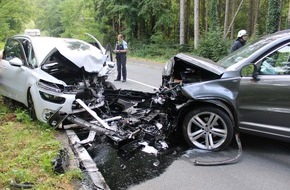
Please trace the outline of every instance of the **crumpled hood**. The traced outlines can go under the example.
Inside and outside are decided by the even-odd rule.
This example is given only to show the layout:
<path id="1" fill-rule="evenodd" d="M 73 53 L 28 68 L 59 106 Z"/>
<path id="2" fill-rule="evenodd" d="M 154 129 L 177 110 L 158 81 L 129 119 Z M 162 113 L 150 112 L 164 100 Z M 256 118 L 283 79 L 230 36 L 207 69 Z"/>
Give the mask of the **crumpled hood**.
<path id="1" fill-rule="evenodd" d="M 219 75 L 223 74 L 226 70 L 226 69 L 222 67 L 217 65 L 216 63 L 209 59 L 204 58 L 196 56 L 189 56 L 185 54 L 181 53 L 180 53 L 175 56 L 175 57 L 180 59 L 184 60 L 190 64 L 194 65 L 201 68 L 211 72 L 217 75 Z"/>
<path id="2" fill-rule="evenodd" d="M 46 57 L 41 64 L 41 65 L 45 64 L 45 63 L 52 54 L 58 51 L 61 54 L 77 66 L 77 67 L 82 68 L 87 72 L 93 73 L 94 72 L 99 72 L 103 68 L 103 64 L 105 63 L 107 56 L 102 53 L 99 49 L 89 44 L 79 41 L 67 39 L 66 43 L 62 43 L 56 46 Z"/>
<path id="3" fill-rule="evenodd" d="M 52 83 L 59 84 L 66 86 L 67 84 L 63 81 L 58 79 L 42 70 L 39 66 L 38 68 L 35 68 L 34 71 L 34 75 L 36 75 L 35 77 L 39 79 L 40 80 L 48 81 Z"/>

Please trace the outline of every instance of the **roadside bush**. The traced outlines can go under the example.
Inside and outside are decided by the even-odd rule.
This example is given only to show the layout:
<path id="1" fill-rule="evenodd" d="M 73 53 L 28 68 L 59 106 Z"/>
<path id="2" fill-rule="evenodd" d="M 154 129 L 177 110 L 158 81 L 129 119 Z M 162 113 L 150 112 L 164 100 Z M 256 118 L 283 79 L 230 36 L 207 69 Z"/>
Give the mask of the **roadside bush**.
<path id="1" fill-rule="evenodd" d="M 227 55 L 230 51 L 230 49 L 231 41 L 227 39 L 223 39 L 223 33 L 220 31 L 213 31 L 206 33 L 201 39 L 198 47 L 196 51 L 199 56 L 203 57 L 208 58 L 214 61 L 217 61 Z"/>
<path id="2" fill-rule="evenodd" d="M 134 45 L 130 46 L 129 45 L 130 52 L 130 56 L 139 57 L 157 60 L 163 60 L 161 61 L 167 60 L 178 53 L 183 52 L 188 52 L 191 50 L 191 46 L 185 45 L 181 46 L 178 44 L 170 44 L 172 45 L 164 44 L 154 44 L 146 45 L 148 44 L 135 43 Z"/>
<path id="3" fill-rule="evenodd" d="M 158 60 L 167 60 L 178 53 L 188 53 L 196 55 L 203 57 L 208 58 L 214 61 L 217 61 L 225 56 L 230 52 L 231 40 L 223 38 L 223 32 L 219 30 L 215 31 L 211 31 L 203 35 L 201 38 L 197 49 L 193 49 L 192 45 L 185 44 L 183 45 L 171 43 L 168 41 L 162 41 L 163 37 L 159 35 L 154 36 L 149 40 L 145 41 L 133 41 L 128 43 L 130 52 L 129 56 Z"/>

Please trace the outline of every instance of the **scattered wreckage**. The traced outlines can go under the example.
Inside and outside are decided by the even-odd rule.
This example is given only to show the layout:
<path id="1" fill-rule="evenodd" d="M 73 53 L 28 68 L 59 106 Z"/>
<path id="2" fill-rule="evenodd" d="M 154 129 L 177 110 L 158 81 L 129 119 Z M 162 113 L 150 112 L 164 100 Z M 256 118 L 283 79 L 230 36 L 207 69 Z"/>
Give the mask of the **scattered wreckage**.
<path id="1" fill-rule="evenodd" d="M 153 93 L 143 92 L 131 90 L 117 89 L 112 85 L 108 88 L 103 88 L 102 93 L 92 87 L 89 87 L 79 91 L 76 95 L 75 106 L 87 111 L 75 114 L 69 114 L 62 111 L 61 106 L 48 120 L 49 125 L 56 128 L 62 128 L 67 129 L 72 127 L 83 128 L 89 131 L 87 138 L 83 139 L 79 143 L 85 145 L 94 141 L 97 133 L 107 136 L 119 149 L 126 151 L 134 151 L 140 149 L 144 151 L 155 155 L 168 148 L 168 139 L 171 138 L 173 133 L 181 132 L 189 145 L 208 150 L 219 150 L 225 147 L 231 142 L 234 132 L 232 115 L 228 116 L 224 111 L 225 107 L 221 101 L 204 99 L 194 100 L 190 95 L 189 88 L 193 81 L 209 80 L 218 76 L 218 72 L 214 73 L 205 72 L 205 70 L 189 64 L 187 59 L 194 59 L 183 54 L 179 54 L 169 61 L 163 72 L 163 84 L 157 92 Z M 207 163 L 198 160 L 195 164 L 204 165 L 212 165 L 230 163 L 236 162 L 240 158 L 241 151 L 239 151 L 238 157 L 230 160 Z M 205 109 L 203 107 L 213 111 L 195 111 Z M 231 82 L 223 82 L 227 85 L 231 85 Z M 237 142 L 240 142 L 237 135 Z M 95 109 L 96 105 L 100 105 Z"/>

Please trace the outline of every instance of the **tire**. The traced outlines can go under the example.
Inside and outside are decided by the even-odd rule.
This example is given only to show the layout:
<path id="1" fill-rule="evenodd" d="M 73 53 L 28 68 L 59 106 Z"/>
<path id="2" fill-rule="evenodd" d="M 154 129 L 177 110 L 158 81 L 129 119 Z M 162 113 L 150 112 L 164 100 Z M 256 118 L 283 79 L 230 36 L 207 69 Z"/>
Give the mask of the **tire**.
<path id="1" fill-rule="evenodd" d="M 28 113 L 32 120 L 36 120 L 36 114 L 34 106 L 34 102 L 31 95 L 30 91 L 28 91 L 27 98 L 28 107 L 26 108 L 28 109 Z"/>
<path id="2" fill-rule="evenodd" d="M 210 106 L 205 106 L 203 107 L 199 107 L 189 112 L 185 117 L 183 123 L 182 130 L 183 136 L 186 142 L 191 146 L 206 150 L 219 150 L 225 148 L 231 141 L 233 137 L 233 123 L 228 115 L 222 110 L 216 107 Z"/>

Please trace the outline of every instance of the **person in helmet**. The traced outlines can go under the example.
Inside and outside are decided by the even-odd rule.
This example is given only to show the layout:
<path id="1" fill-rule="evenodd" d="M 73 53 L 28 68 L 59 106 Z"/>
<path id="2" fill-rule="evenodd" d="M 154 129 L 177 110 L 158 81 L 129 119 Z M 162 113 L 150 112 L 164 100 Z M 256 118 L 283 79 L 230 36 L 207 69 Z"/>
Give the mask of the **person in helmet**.
<path id="1" fill-rule="evenodd" d="M 246 44 L 247 38 L 248 36 L 246 30 L 240 30 L 238 33 L 237 38 L 233 45 L 231 49 L 231 53 L 232 52 L 240 48 Z"/>

